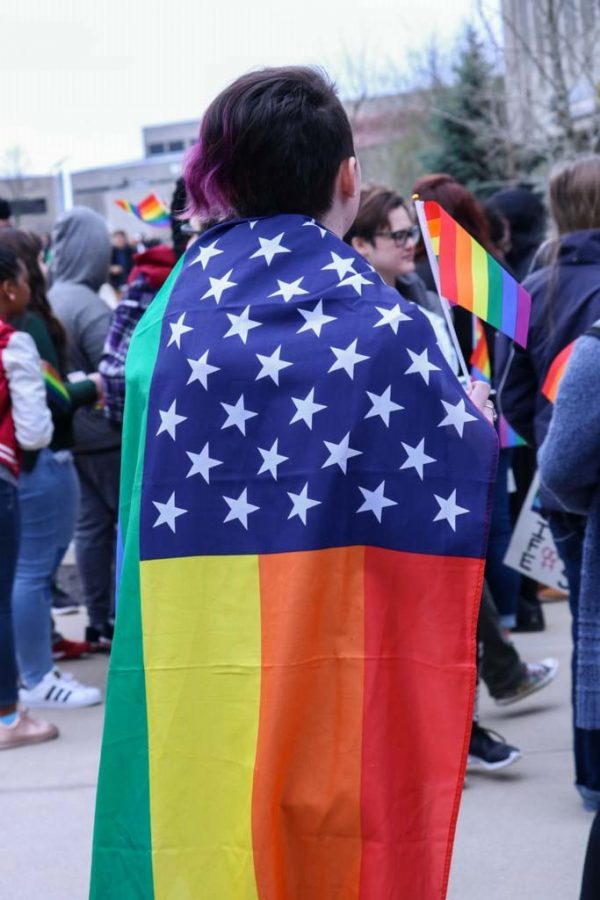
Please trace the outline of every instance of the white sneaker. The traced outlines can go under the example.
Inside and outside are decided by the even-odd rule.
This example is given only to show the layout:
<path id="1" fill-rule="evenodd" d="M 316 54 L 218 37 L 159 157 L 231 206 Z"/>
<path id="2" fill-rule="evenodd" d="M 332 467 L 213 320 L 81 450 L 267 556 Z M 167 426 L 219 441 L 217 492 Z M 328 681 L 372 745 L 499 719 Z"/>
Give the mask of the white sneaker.
<path id="1" fill-rule="evenodd" d="M 98 688 L 81 684 L 69 673 L 62 673 L 57 668 L 49 671 L 39 683 L 30 689 L 20 688 L 19 693 L 19 699 L 22 704 L 30 708 L 51 708 L 55 709 L 64 708 L 77 708 L 95 705 L 102 702 L 102 694 Z"/>

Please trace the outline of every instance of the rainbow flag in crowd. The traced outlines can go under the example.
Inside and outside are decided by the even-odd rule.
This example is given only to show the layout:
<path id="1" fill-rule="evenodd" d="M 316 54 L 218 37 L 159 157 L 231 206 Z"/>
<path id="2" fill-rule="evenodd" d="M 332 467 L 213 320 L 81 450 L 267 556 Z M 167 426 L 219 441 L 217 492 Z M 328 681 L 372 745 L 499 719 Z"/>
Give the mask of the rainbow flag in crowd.
<path id="1" fill-rule="evenodd" d="M 438 259 L 439 269 L 440 292 L 451 304 L 463 307 L 513 339 L 522 346 L 526 346 L 531 304 L 530 294 L 435 201 L 416 201 L 415 205 L 422 211 L 432 248 Z"/>
<path id="2" fill-rule="evenodd" d="M 543 396 L 551 403 L 555 403 L 560 383 L 565 373 L 567 365 L 574 348 L 576 342 L 573 341 L 557 354 L 549 368 L 541 389 Z"/>
<path id="3" fill-rule="evenodd" d="M 121 501 L 123 552 L 115 641 L 112 647 L 95 829 L 91 900 L 166 900 L 177 897 L 223 900 L 332 900 L 335 896 L 368 900 L 441 900 L 446 894 L 454 829 L 463 786 L 475 687 L 474 632 L 482 580 L 496 441 L 486 421 L 467 412 L 463 390 L 446 366 L 423 318 L 393 290 L 385 286 L 359 254 L 312 220 L 292 214 L 220 223 L 191 246 L 148 309 L 128 351 Z"/>
<path id="4" fill-rule="evenodd" d="M 471 370 L 472 377 L 476 379 L 491 383 L 491 362 L 487 338 L 482 323 L 477 317 L 473 317 L 473 351 L 470 358 Z"/>
<path id="5" fill-rule="evenodd" d="M 470 360 L 472 377 L 478 380 L 482 380 L 491 383 L 491 362 L 487 338 L 481 321 L 475 315 L 473 319 L 474 327 L 474 348 Z M 501 448 L 512 448 L 526 445 L 526 441 L 510 426 L 504 415 L 500 414 L 496 424 Z"/>
<path id="6" fill-rule="evenodd" d="M 151 193 L 138 204 L 135 204 L 125 199 L 116 199 L 115 202 L 124 211 L 132 214 L 145 223 L 157 227 L 168 227 L 170 224 L 170 214 L 168 209 L 154 193 Z"/>
<path id="7" fill-rule="evenodd" d="M 42 372 L 46 389 L 47 400 L 49 407 L 66 412 L 71 409 L 71 398 L 65 387 L 64 383 L 60 375 L 52 365 L 45 361 L 42 362 Z"/>
<path id="8" fill-rule="evenodd" d="M 504 415 L 500 414 L 497 423 L 497 428 L 499 436 L 499 440 L 501 448 L 511 448 L 523 446 L 527 446 L 527 442 L 511 427 Z"/>

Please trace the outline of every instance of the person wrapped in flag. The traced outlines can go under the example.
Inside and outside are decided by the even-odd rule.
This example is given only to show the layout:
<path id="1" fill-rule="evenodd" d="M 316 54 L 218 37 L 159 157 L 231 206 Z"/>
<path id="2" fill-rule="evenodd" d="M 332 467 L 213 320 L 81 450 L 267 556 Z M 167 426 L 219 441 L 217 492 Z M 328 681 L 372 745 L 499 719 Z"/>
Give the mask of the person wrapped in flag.
<path id="1" fill-rule="evenodd" d="M 224 216 L 190 246 L 134 332 L 127 360 L 121 519 L 123 555 L 97 802 L 91 889 L 92 899 L 321 900 L 343 898 L 432 900 L 445 897 L 468 743 L 475 681 L 475 631 L 498 442 L 486 412 L 487 386 L 477 386 L 469 399 L 442 357 L 427 319 L 379 278 L 367 261 L 341 240 L 356 215 L 361 179 L 349 122 L 333 88 L 317 70 L 264 69 L 239 78 L 209 105 L 185 173 L 191 212 Z"/>

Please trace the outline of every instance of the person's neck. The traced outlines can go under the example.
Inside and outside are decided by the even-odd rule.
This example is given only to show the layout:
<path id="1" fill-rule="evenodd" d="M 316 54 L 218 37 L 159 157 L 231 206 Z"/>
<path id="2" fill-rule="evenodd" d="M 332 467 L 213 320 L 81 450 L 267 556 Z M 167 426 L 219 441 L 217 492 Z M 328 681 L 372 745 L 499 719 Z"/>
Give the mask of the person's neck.
<path id="1" fill-rule="evenodd" d="M 352 222 L 348 222 L 348 215 L 345 209 L 335 203 L 330 209 L 319 218 L 320 223 L 342 239 L 349 229 Z"/>

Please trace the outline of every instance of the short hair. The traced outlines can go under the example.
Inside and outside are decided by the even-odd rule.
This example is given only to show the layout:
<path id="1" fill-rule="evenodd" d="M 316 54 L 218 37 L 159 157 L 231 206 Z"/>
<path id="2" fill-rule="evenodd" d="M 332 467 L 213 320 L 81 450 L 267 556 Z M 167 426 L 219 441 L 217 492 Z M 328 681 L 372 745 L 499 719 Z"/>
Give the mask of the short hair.
<path id="1" fill-rule="evenodd" d="M 10 202 L 4 198 L 0 198 L 0 220 L 4 221 L 10 219 L 12 214 L 12 208 Z"/>
<path id="2" fill-rule="evenodd" d="M 560 164 L 551 172 L 549 184 L 549 196 L 551 212 L 559 235 L 566 234 L 576 231 L 600 228 L 600 155 L 591 155 Z"/>
<path id="3" fill-rule="evenodd" d="M 354 155 L 352 132 L 347 116 L 331 82 L 319 70 L 308 67 L 266 68 L 243 75 L 216 97 L 206 111 L 201 124 L 198 142 L 189 150 L 184 172 L 188 196 L 188 214 L 203 216 L 236 214 L 243 217 L 262 216 L 285 212 L 301 213 L 317 218 L 331 207 L 336 174 L 342 161 Z"/>
<path id="4" fill-rule="evenodd" d="M 381 186 L 377 185 L 363 188 L 361 192 L 359 208 L 356 218 L 352 226 L 343 239 L 349 244 L 354 237 L 360 237 L 372 243 L 377 231 L 389 226 L 389 215 L 395 208 L 403 207 L 412 220 L 412 216 L 404 199 L 397 191 Z"/>

